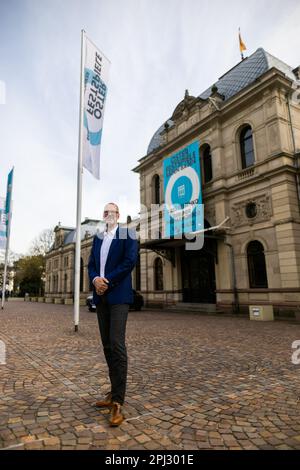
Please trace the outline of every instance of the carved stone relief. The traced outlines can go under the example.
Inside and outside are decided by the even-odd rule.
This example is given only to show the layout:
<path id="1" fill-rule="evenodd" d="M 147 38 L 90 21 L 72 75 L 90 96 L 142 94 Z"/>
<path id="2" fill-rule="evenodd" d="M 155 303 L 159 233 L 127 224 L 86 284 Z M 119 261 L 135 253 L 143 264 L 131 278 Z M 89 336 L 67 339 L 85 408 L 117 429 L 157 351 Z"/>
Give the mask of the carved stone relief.
<path id="1" fill-rule="evenodd" d="M 256 196 L 236 203 L 231 206 L 231 222 L 233 227 L 237 227 L 245 225 L 252 225 L 257 223 L 266 221 L 271 219 L 272 214 L 272 210 L 271 199 L 269 195 L 265 194 L 264 195 Z M 256 211 L 256 215 L 251 218 L 247 217 L 246 209 L 248 204 L 255 204 L 257 209 Z"/>

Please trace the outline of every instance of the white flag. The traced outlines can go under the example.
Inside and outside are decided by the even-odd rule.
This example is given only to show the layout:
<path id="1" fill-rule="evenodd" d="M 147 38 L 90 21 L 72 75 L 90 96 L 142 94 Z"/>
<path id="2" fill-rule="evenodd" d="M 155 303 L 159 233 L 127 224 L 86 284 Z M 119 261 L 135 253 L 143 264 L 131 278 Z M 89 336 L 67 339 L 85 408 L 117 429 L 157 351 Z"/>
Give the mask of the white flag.
<path id="1" fill-rule="evenodd" d="M 103 119 L 107 88 L 108 76 L 110 63 L 108 60 L 90 40 L 86 36 L 85 51 L 84 74 L 84 106 L 83 137 L 82 147 L 83 155 L 83 166 L 89 171 L 98 179 L 100 179 L 100 151 L 103 123 Z"/>

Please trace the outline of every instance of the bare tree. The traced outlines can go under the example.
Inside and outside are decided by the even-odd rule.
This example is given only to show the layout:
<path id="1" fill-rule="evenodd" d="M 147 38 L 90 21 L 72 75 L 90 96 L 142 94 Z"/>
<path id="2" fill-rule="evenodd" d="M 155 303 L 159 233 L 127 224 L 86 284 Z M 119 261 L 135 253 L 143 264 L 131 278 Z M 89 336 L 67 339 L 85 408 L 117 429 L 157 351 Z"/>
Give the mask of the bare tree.
<path id="1" fill-rule="evenodd" d="M 40 255 L 44 256 L 49 252 L 52 247 L 54 243 L 54 233 L 53 229 L 46 229 L 41 232 L 39 236 L 36 237 L 33 241 L 31 245 L 30 254 L 34 256 L 36 256 Z"/>
<path id="2" fill-rule="evenodd" d="M 8 264 L 11 266 L 19 259 L 23 256 L 22 254 L 14 252 L 10 250 L 9 249 L 8 260 Z"/>
<path id="3" fill-rule="evenodd" d="M 22 258 L 22 254 L 17 253 L 11 250 L 9 250 L 8 257 L 8 266 L 12 266 L 16 260 L 17 261 L 21 256 Z M 0 264 L 3 264 L 4 266 L 5 257 L 5 253 L 4 251 L 0 251 Z"/>

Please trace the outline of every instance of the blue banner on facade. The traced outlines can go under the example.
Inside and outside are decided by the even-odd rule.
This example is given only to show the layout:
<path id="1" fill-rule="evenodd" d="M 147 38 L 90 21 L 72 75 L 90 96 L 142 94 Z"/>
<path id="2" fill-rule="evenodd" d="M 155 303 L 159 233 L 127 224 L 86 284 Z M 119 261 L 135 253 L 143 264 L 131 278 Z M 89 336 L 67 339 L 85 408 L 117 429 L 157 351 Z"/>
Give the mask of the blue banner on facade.
<path id="1" fill-rule="evenodd" d="M 166 238 L 177 236 L 181 236 L 188 233 L 195 232 L 204 228 L 204 218 L 202 202 L 201 173 L 199 150 L 199 142 L 194 142 L 173 155 L 165 159 L 163 163 L 165 208 L 164 212 L 165 234 Z"/>

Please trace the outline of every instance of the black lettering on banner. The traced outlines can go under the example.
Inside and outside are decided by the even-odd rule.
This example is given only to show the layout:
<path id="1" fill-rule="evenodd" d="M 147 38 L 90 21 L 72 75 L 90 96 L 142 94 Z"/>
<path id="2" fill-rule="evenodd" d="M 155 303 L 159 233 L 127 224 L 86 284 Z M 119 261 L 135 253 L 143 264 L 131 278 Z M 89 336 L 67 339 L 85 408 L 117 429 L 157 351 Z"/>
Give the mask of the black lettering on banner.
<path id="1" fill-rule="evenodd" d="M 89 100 L 92 100 L 94 103 L 96 100 L 95 96 L 91 93 L 89 95 Z"/>
<path id="2" fill-rule="evenodd" d="M 102 66 L 101 65 L 102 59 L 101 55 L 98 54 L 98 52 L 96 52 L 95 60 L 95 64 Z"/>
<path id="3" fill-rule="evenodd" d="M 173 156 L 170 160 L 170 164 L 166 169 L 166 175 L 169 177 L 178 172 L 179 171 L 191 166 L 196 163 L 196 155 L 194 151 L 190 154 L 188 150 L 189 149 L 184 149 Z"/>
<path id="4" fill-rule="evenodd" d="M 102 115 L 101 111 L 99 109 L 95 109 L 94 112 L 94 116 L 97 118 L 95 119 L 100 119 Z"/>
<path id="5" fill-rule="evenodd" d="M 102 57 L 96 52 L 95 56 L 95 60 L 93 74 L 88 102 L 87 105 L 87 111 L 90 115 L 95 117 L 98 121 L 102 116 L 102 110 L 104 106 L 104 102 L 107 88 L 103 81 L 102 82 L 101 77 Z"/>

